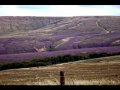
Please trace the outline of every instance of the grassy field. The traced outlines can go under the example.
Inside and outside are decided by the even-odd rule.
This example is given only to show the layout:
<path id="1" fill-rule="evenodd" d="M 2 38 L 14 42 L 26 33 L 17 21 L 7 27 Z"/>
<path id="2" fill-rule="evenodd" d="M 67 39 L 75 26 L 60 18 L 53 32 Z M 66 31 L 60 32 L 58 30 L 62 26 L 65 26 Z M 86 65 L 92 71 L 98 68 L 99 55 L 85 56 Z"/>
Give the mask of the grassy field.
<path id="1" fill-rule="evenodd" d="M 0 85 L 60 85 L 60 80 L 59 82 L 60 75 L 59 77 L 60 70 L 64 70 L 65 72 L 65 85 L 120 85 L 120 55 L 116 56 L 113 56 L 100 58 L 85 60 L 73 62 L 66 63 L 53 65 L 50 66 L 38 67 L 25 68 L 17 69 L 6 70 L 0 71 Z"/>

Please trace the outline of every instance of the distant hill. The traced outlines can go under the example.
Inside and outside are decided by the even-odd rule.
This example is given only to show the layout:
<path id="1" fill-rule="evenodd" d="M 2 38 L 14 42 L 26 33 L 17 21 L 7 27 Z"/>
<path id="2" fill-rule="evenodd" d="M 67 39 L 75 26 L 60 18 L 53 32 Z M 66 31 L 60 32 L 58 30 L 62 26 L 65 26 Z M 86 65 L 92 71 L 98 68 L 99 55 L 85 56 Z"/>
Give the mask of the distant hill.
<path id="1" fill-rule="evenodd" d="M 0 54 L 4 54 L 21 53 L 37 52 L 50 51 L 66 50 L 73 49 L 89 48 L 98 47 L 103 47 L 120 46 L 120 17 L 118 16 L 86 16 L 66 17 L 26 17 L 28 16 L 23 17 L 15 16 L 17 17 L 3 16 L 5 17 L 0 17 Z"/>

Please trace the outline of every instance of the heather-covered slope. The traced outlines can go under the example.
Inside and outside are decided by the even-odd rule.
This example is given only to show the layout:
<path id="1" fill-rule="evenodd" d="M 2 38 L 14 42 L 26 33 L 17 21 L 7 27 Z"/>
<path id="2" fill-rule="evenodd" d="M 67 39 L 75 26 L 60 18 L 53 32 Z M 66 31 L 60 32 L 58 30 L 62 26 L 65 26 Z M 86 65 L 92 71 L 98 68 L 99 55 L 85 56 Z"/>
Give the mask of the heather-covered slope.
<path id="1" fill-rule="evenodd" d="M 120 17 L 110 17 L 104 16 L 102 17 L 98 16 L 94 16 L 88 17 L 83 16 L 79 17 L 0 17 L 0 54 L 27 53 L 34 52 L 53 51 L 63 50 L 78 49 L 84 48 L 103 47 L 113 46 L 115 47 L 120 45 Z"/>
<path id="2" fill-rule="evenodd" d="M 35 53 L 37 52 L 33 53 L 29 53 L 13 54 L 6 54 L 0 55 L 0 64 L 4 64 L 9 63 L 19 62 L 28 61 L 28 62 L 32 60 L 42 60 L 43 58 L 43 61 L 45 57 L 46 58 L 54 57 L 58 56 L 73 55 L 89 57 L 88 55 L 95 54 L 107 53 L 106 54 L 106 55 L 109 54 L 116 54 L 116 55 L 120 54 L 120 46 L 115 46 L 117 47 L 105 47 L 89 48 L 77 49 L 65 50 L 55 51 L 49 52 L 51 51 L 47 52 L 41 52 Z M 95 58 L 96 56 L 92 57 L 89 58 Z M 69 60 L 70 62 L 70 59 Z"/>

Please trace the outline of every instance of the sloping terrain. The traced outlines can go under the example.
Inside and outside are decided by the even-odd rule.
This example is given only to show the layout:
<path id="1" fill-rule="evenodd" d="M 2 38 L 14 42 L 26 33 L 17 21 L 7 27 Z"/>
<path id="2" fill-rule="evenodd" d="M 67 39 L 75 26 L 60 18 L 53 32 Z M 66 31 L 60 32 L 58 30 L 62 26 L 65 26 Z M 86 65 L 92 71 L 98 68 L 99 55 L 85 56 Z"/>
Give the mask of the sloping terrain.
<path id="1" fill-rule="evenodd" d="M 0 17 L 0 67 L 3 67 L 0 71 L 0 85 L 55 85 L 60 83 L 59 78 L 60 78 L 59 74 L 60 70 L 65 70 L 65 85 L 120 85 L 120 54 L 120 39 L 120 17 L 115 16 L 115 17 L 100 16 L 96 16 L 64 17 L 11 17 Z M 57 58 L 51 58 L 60 55 L 71 55 L 86 56 L 94 58 L 93 60 L 89 58 L 72 60 L 74 58 L 66 58 L 66 62 L 67 61 L 73 61 L 59 64 L 54 62 L 55 65 L 50 64 L 46 64 L 46 60 L 50 63 L 49 61 L 61 61 L 60 56 L 57 60 Z M 43 63 L 42 66 L 35 67 L 16 69 L 11 69 L 11 68 L 19 66 L 24 64 L 29 66 L 30 65 L 38 65 L 31 61 L 37 61 L 35 62 L 41 64 L 43 62 L 38 62 L 44 57 L 47 59 L 42 59 L 44 60 L 46 65 L 50 65 L 45 67 Z M 99 58 L 95 58 L 96 53 L 103 55 L 103 56 L 108 54 L 113 55 L 117 54 L 117 56 L 112 56 Z M 21 62 L 22 64 L 18 63 Z M 63 57 L 62 60 L 63 62 Z"/>
<path id="2" fill-rule="evenodd" d="M 51 24 L 60 22 L 63 18 L 61 17 L 57 18 L 53 17 L 55 18 L 51 17 L 28 17 L 30 16 L 26 17 L 13 17 L 7 16 L 4 16 L 0 17 L 0 35 L 3 36 L 9 34 L 7 35 L 11 34 L 11 35 L 15 33 L 24 32 L 25 32 L 38 29 L 47 26 L 45 25 L 49 25 Z"/>
<path id="3" fill-rule="evenodd" d="M 100 58 L 87 60 L 81 61 L 72 62 L 60 64 L 53 65 L 49 66 L 41 67 L 35 67 L 29 68 L 15 69 L 0 71 L 0 85 L 60 85 L 59 76 L 60 78 L 59 74 L 60 70 L 64 70 L 65 74 L 65 85 L 120 85 L 120 69 L 119 71 L 120 63 L 120 57 L 119 55 L 117 56 L 106 57 Z"/>
<path id="4" fill-rule="evenodd" d="M 94 16 L 88 17 L 83 16 L 79 17 L 0 17 L 0 54 L 7 54 L 26 53 L 36 52 L 51 51 L 65 50 L 74 49 L 89 48 L 98 47 L 102 47 L 119 46 L 120 44 L 119 39 L 120 41 L 120 17 L 118 16 L 113 17 L 113 16 L 109 17 L 105 16 Z"/>
<path id="5" fill-rule="evenodd" d="M 0 55 L 0 64 L 4 64 L 17 62 L 30 61 L 35 60 L 39 60 L 43 58 L 43 59 L 47 57 L 49 58 L 52 57 L 68 55 L 79 55 L 84 56 L 85 54 L 85 56 L 89 55 L 93 53 L 99 54 L 100 53 L 107 53 L 111 54 L 116 53 L 116 55 L 120 53 L 120 46 L 115 46 L 117 47 L 104 47 L 90 48 L 77 49 L 65 50 L 55 51 L 49 52 L 51 51 L 47 52 L 28 53 L 13 54 L 4 54 Z"/>

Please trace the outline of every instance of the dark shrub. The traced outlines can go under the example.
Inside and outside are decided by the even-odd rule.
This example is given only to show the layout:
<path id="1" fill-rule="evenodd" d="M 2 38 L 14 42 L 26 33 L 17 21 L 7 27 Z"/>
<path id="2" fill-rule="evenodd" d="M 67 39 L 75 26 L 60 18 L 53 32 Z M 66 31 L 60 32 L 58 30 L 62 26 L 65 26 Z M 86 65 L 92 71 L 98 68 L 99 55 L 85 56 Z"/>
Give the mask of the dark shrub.
<path id="1" fill-rule="evenodd" d="M 63 63 L 64 62 L 75 61 L 87 59 L 94 58 L 103 57 L 107 56 L 120 55 L 120 53 L 94 53 L 90 54 L 86 54 L 82 55 L 83 54 L 79 55 L 63 55 L 52 57 L 48 57 L 40 59 L 37 60 L 37 59 L 27 62 L 22 62 L 7 64 L 2 64 L 4 65 L 0 64 L 0 70 L 10 69 L 21 68 L 33 67 L 38 66 L 45 66 L 53 64 Z"/>

